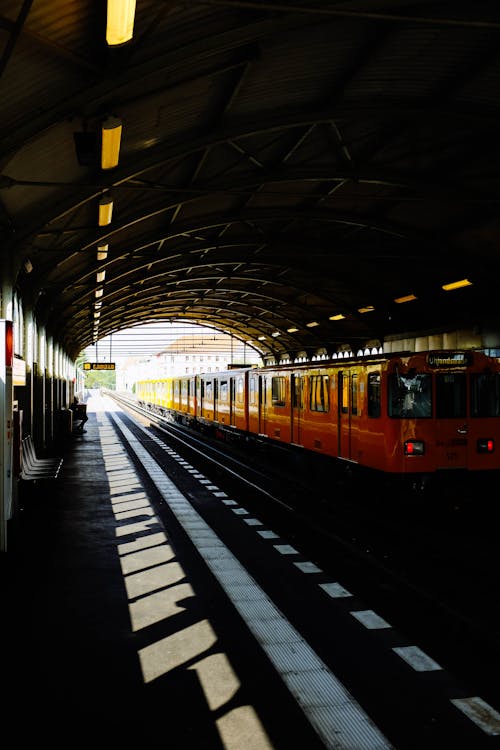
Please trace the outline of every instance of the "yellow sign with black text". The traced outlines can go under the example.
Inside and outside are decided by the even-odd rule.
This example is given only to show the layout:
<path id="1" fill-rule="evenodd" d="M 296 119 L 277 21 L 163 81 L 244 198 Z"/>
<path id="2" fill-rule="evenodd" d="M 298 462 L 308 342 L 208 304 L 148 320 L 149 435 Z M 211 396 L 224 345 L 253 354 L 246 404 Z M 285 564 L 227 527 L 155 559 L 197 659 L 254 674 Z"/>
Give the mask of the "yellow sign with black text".
<path id="1" fill-rule="evenodd" d="M 83 365 L 83 370 L 115 370 L 115 363 L 96 362 L 98 363 L 85 362 Z"/>

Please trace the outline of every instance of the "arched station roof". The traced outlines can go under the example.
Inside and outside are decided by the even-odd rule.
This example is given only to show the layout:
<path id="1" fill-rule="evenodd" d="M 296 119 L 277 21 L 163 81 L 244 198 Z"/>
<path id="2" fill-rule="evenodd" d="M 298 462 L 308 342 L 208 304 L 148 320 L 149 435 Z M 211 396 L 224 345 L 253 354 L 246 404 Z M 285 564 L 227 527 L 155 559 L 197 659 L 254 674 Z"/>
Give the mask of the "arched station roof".
<path id="1" fill-rule="evenodd" d="M 498 331 L 498 274 L 500 251 L 499 182 L 500 6 L 495 2 L 373 0 L 293 2 L 137 0 L 133 40 L 117 47 L 106 43 L 106 3 L 86 0 L 5 0 L 0 10 L 0 239 L 5 271 L 10 263 L 18 292 L 73 357 L 98 338 L 144 321 L 185 320 L 209 325 L 251 342 L 262 353 L 277 356 L 350 344 L 354 349 L 390 335 L 464 327 Z M 119 165 L 110 169 L 100 168 L 101 126 L 116 117 L 122 125 Z M 98 203 L 113 201 L 112 223 L 98 225 Z M 471 285 L 447 292 L 442 285 L 466 278 Z M 96 252 L 107 245 L 106 258 Z M 411 302 L 394 302 L 413 295 Z"/>

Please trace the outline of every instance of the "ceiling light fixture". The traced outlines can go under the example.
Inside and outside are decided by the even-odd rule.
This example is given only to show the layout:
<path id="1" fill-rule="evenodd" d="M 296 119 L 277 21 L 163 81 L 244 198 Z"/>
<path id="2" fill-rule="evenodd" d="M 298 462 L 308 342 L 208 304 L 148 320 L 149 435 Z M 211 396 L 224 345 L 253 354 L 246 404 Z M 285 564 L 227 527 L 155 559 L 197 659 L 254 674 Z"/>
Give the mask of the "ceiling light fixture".
<path id="1" fill-rule="evenodd" d="M 472 285 L 472 282 L 467 279 L 463 279 L 458 281 L 442 285 L 442 289 L 446 291 L 450 291 L 453 290 L 467 286 Z"/>
<path id="2" fill-rule="evenodd" d="M 306 324 L 306 327 L 310 327 L 310 328 L 318 326 L 320 324 L 316 321 L 313 321 Z"/>
<path id="3" fill-rule="evenodd" d="M 97 260 L 100 261 L 106 260 L 108 255 L 108 244 L 104 244 L 97 247 Z"/>
<path id="4" fill-rule="evenodd" d="M 106 271 L 104 270 L 100 271 L 98 271 L 96 275 L 96 279 L 97 283 L 102 283 L 105 279 Z"/>
<path id="5" fill-rule="evenodd" d="M 368 305 L 366 306 L 358 309 L 359 314 L 360 313 L 367 313 L 375 310 L 374 306 L 370 305 Z"/>
<path id="6" fill-rule="evenodd" d="M 102 123 L 102 129 L 101 167 L 103 170 L 115 168 L 118 165 L 120 149 L 122 129 L 122 123 L 120 119 L 116 117 L 110 116 Z"/>
<path id="7" fill-rule="evenodd" d="M 136 0 L 108 0 L 107 5 L 107 16 L 106 41 L 109 46 L 115 46 L 123 44 L 131 40 L 133 36 Z"/>
<path id="8" fill-rule="evenodd" d="M 338 320 L 344 319 L 345 317 L 344 315 L 339 313 L 339 314 L 334 315 L 329 317 L 329 319 L 333 321 Z"/>
<path id="9" fill-rule="evenodd" d="M 99 226 L 105 226 L 110 224 L 112 219 L 113 205 L 113 199 L 109 196 L 105 196 L 100 200 L 99 205 Z"/>
<path id="10" fill-rule="evenodd" d="M 99 288 L 95 290 L 95 297 L 98 298 L 102 297 L 103 295 L 103 288 Z"/>
<path id="11" fill-rule="evenodd" d="M 416 300 L 417 298 L 414 294 L 411 294 L 404 296 L 394 299 L 394 302 L 398 304 Z"/>
<path id="12" fill-rule="evenodd" d="M 298 332 L 299 329 L 295 327 L 292 327 L 287 329 L 287 332 L 290 333 Z"/>

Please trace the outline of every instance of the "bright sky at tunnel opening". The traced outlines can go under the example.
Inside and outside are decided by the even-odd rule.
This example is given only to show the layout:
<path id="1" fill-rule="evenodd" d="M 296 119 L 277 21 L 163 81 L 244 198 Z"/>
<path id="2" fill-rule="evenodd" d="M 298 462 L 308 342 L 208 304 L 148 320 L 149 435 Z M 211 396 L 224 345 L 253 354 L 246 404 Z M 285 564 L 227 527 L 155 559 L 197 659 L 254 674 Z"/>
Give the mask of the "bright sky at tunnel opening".
<path id="1" fill-rule="evenodd" d="M 168 349 L 170 353 L 179 354 L 190 354 L 194 349 L 199 352 L 201 347 L 207 354 L 214 353 L 231 353 L 231 349 L 237 350 L 240 356 L 242 348 L 247 350 L 249 356 L 255 357 L 256 351 L 237 338 L 223 331 L 200 325 L 178 322 L 160 322 L 140 325 L 122 330 L 105 337 L 85 349 L 83 353 L 86 361 L 99 362 L 119 362 L 129 358 L 152 357 Z M 177 341 L 179 347 L 174 347 Z"/>

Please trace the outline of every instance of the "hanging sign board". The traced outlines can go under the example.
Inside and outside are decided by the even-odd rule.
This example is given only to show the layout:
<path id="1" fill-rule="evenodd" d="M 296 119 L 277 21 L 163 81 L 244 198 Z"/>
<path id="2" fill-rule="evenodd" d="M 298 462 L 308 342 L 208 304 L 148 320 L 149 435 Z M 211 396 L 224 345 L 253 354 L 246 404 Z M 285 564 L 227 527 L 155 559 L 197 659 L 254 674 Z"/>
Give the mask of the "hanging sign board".
<path id="1" fill-rule="evenodd" d="M 99 363 L 89 362 L 85 362 L 83 365 L 83 371 L 94 370 L 115 370 L 115 363 L 107 363 L 103 362 Z"/>

